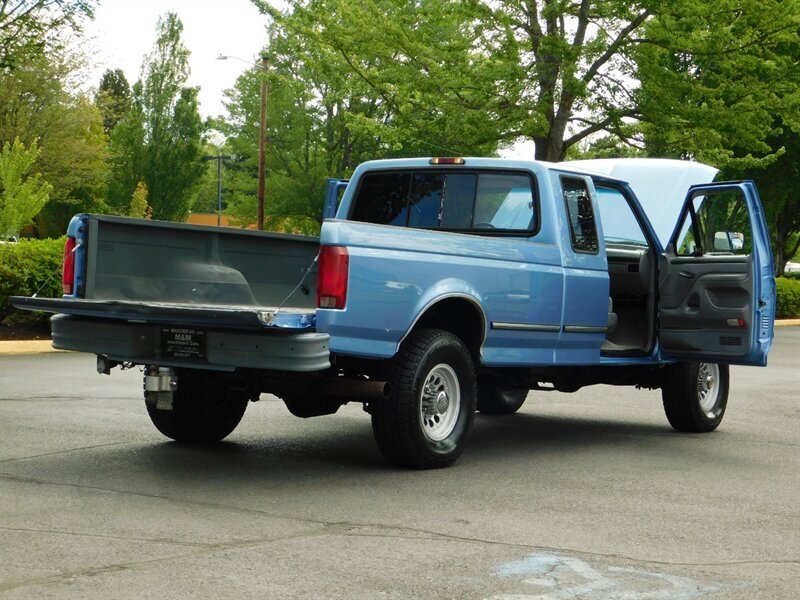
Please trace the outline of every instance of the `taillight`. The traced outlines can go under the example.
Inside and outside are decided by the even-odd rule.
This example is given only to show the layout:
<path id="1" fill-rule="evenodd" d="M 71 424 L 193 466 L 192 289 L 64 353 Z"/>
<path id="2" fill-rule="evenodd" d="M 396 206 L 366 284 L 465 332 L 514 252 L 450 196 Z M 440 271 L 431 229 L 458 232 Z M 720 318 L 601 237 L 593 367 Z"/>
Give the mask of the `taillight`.
<path id="1" fill-rule="evenodd" d="M 75 257 L 76 239 L 68 236 L 64 249 L 62 280 L 62 287 L 64 295 L 71 295 L 73 292 L 73 286 L 75 271 Z"/>
<path id="2" fill-rule="evenodd" d="M 344 309 L 346 305 L 349 264 L 349 254 L 347 248 L 342 246 L 322 246 L 320 251 L 317 290 L 317 307 L 329 309 Z"/>

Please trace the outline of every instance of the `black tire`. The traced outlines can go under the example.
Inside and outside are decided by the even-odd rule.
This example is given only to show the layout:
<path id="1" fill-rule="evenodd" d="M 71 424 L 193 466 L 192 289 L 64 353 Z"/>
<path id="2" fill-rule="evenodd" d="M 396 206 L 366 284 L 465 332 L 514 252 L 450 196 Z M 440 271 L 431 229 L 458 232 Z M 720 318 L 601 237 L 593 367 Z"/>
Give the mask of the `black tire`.
<path id="1" fill-rule="evenodd" d="M 380 449 L 389 461 L 399 466 L 422 469 L 442 468 L 451 465 L 461 454 L 473 423 L 476 404 L 476 378 L 474 366 L 468 350 L 459 338 L 444 330 L 422 329 L 414 332 L 404 341 L 397 356 L 392 360 L 389 377 L 390 391 L 388 399 L 371 404 L 373 434 Z"/>
<path id="2" fill-rule="evenodd" d="M 523 405 L 527 397 L 529 390 L 522 388 L 513 387 L 506 385 L 500 380 L 496 378 L 488 378 L 478 383 L 477 409 L 482 413 L 488 415 L 509 415 L 517 412 Z"/>
<path id="3" fill-rule="evenodd" d="M 664 408 L 668 421 L 674 429 L 684 432 L 709 432 L 715 430 L 722 421 L 726 408 L 729 389 L 729 366 L 711 363 L 674 364 L 666 368 L 662 385 L 662 397 Z"/>
<path id="4" fill-rule="evenodd" d="M 238 389 L 184 372 L 178 374 L 178 386 L 173 395 L 173 410 L 158 410 L 154 404 L 146 403 L 147 410 L 152 422 L 161 433 L 175 441 L 187 443 L 213 443 L 225 438 L 237 427 L 247 407 L 249 398 L 244 390 Z"/>

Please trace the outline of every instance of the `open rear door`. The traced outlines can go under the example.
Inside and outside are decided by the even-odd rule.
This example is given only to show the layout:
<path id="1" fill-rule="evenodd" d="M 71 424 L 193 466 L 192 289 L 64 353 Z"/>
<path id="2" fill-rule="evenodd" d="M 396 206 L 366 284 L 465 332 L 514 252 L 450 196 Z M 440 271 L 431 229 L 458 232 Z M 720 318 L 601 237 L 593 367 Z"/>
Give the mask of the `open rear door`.
<path id="1" fill-rule="evenodd" d="M 697 361 L 732 364 L 765 365 L 772 339 L 775 304 L 774 268 L 763 211 L 755 185 L 747 181 L 700 185 L 690 188 L 677 226 L 659 263 L 659 343 L 662 357 L 691 362 Z"/>

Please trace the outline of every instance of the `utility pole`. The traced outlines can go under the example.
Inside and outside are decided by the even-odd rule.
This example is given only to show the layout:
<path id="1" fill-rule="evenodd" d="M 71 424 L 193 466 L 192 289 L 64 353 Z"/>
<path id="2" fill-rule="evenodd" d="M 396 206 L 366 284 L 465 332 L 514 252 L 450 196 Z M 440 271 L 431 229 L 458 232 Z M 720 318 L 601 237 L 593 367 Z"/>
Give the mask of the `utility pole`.
<path id="1" fill-rule="evenodd" d="M 265 195 L 266 161 L 267 127 L 267 116 L 269 85 L 269 58 L 267 54 L 262 54 L 261 58 L 262 62 L 263 76 L 261 88 L 260 124 L 259 137 L 259 156 L 258 179 L 258 189 L 257 193 L 258 201 L 258 222 L 257 227 L 259 231 L 264 231 Z"/>
<path id="2" fill-rule="evenodd" d="M 258 205 L 258 214 L 257 229 L 262 232 L 264 228 L 265 200 L 266 158 L 267 132 L 267 115 L 269 88 L 269 68 L 270 64 L 268 54 L 264 51 L 261 55 L 261 67 L 263 72 L 261 90 L 260 124 L 259 131 L 259 148 L 258 181 L 257 199 Z M 259 66 L 255 63 L 238 57 L 220 54 L 216 60 L 223 60 L 234 59 L 255 66 Z"/>

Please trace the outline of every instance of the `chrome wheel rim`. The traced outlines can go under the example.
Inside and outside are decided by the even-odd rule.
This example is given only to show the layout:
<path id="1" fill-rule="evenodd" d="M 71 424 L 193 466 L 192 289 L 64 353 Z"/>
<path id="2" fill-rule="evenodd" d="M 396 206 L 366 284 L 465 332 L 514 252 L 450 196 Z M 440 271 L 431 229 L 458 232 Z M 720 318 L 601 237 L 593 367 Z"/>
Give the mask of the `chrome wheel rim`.
<path id="1" fill-rule="evenodd" d="M 698 400 L 701 410 L 709 416 L 713 417 L 713 413 L 718 403 L 720 383 L 719 365 L 710 363 L 700 363 L 698 372 L 697 387 Z"/>
<path id="2" fill-rule="evenodd" d="M 459 416 L 461 400 L 460 388 L 458 378 L 452 367 L 446 364 L 438 364 L 430 370 L 422 387 L 420 401 L 420 421 L 423 433 L 430 441 L 441 441 L 447 438 L 454 430 Z"/>

